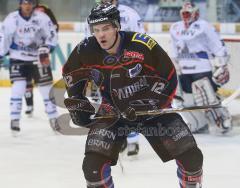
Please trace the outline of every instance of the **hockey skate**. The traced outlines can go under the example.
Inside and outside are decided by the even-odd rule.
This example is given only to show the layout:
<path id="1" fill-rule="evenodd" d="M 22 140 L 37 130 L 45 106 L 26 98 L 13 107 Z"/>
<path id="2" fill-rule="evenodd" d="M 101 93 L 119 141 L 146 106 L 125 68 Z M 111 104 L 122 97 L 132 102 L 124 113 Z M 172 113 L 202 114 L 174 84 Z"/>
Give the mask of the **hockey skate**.
<path id="1" fill-rule="evenodd" d="M 206 115 L 209 120 L 211 123 L 216 125 L 215 128 L 215 133 L 218 134 L 228 134 L 232 129 L 232 118 L 227 109 L 226 108 L 223 108 L 215 110 L 210 110 L 206 112 Z"/>
<path id="2" fill-rule="evenodd" d="M 20 124 L 18 119 L 13 119 L 15 120 L 11 120 L 11 124 L 10 125 L 12 126 L 10 126 L 13 136 L 18 136 L 16 135 L 20 132 L 20 128 L 19 124 Z"/>
<path id="3" fill-rule="evenodd" d="M 137 143 L 130 143 L 132 144 L 128 144 L 127 147 L 128 150 L 127 155 L 130 156 L 137 155 L 139 152 L 139 144 Z"/>
<path id="4" fill-rule="evenodd" d="M 25 113 L 28 117 L 32 117 L 33 115 L 33 106 L 27 106 L 27 111 L 26 109 Z"/>
<path id="5" fill-rule="evenodd" d="M 59 131 L 60 129 L 60 127 L 58 123 L 57 118 L 51 118 L 49 121 L 50 125 L 54 132 L 55 131 Z"/>
<path id="6" fill-rule="evenodd" d="M 226 119 L 224 120 L 218 125 L 217 126 L 221 134 L 228 134 L 232 129 L 232 119 Z"/>

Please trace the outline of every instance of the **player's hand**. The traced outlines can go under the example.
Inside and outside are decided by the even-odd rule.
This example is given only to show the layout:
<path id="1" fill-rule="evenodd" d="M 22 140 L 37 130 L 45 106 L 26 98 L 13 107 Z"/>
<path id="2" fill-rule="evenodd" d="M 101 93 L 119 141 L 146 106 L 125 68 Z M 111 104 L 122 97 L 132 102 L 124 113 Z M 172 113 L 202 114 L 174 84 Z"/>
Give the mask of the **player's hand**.
<path id="1" fill-rule="evenodd" d="M 71 118 L 74 124 L 80 126 L 84 127 L 88 127 L 88 126 L 92 121 L 90 117 L 91 117 L 91 115 L 95 114 L 95 110 L 94 108 L 87 99 L 82 99 L 71 97 L 73 98 L 66 98 L 64 101 L 64 103 L 66 107 L 70 113 Z"/>
<path id="2" fill-rule="evenodd" d="M 50 65 L 50 58 L 49 60 L 50 49 L 46 46 L 42 46 L 38 48 L 38 59 L 40 63 L 44 66 L 46 66 L 46 67 Z"/>
<path id="3" fill-rule="evenodd" d="M 215 61 L 213 61 L 213 74 L 212 78 L 214 82 L 218 85 L 223 85 L 229 81 L 230 77 L 229 71 L 227 65 L 230 59 L 230 57 L 229 55 L 225 55 L 227 56 L 218 57 L 217 56 Z"/>
<path id="4" fill-rule="evenodd" d="M 106 116 L 110 115 L 117 116 L 116 109 L 110 104 L 108 102 L 104 97 L 102 100 L 102 102 L 99 108 L 98 107 L 97 116 Z"/>
<path id="5" fill-rule="evenodd" d="M 219 67 L 215 67 L 215 71 L 214 69 L 212 78 L 214 82 L 218 85 L 223 85 L 227 83 L 229 81 L 230 77 L 229 71 L 227 67 L 228 66 L 221 66 Z"/>

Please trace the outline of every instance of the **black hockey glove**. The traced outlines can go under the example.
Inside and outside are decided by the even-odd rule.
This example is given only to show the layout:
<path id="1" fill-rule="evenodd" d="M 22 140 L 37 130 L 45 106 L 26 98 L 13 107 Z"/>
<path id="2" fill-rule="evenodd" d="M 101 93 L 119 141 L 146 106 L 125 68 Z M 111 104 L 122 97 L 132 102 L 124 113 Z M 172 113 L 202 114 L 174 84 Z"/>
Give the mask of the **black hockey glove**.
<path id="1" fill-rule="evenodd" d="M 90 116 L 96 113 L 94 108 L 86 98 L 84 99 L 80 99 L 72 97 L 73 98 L 66 98 L 64 101 L 64 103 L 67 109 L 69 110 L 71 118 L 72 118 L 73 123 L 79 126 L 86 127 L 87 127 L 94 121 L 90 119 Z"/>

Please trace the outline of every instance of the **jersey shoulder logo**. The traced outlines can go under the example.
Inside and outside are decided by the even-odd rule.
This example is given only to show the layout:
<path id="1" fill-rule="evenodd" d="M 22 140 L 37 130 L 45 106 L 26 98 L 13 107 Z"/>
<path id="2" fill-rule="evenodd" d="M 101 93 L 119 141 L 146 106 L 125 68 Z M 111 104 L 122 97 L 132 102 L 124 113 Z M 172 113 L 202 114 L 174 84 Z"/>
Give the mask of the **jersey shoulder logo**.
<path id="1" fill-rule="evenodd" d="M 152 49 L 157 43 L 156 41 L 149 36 L 145 34 L 137 33 L 135 33 L 132 39 L 132 41 L 141 43 L 148 47 L 151 51 Z"/>

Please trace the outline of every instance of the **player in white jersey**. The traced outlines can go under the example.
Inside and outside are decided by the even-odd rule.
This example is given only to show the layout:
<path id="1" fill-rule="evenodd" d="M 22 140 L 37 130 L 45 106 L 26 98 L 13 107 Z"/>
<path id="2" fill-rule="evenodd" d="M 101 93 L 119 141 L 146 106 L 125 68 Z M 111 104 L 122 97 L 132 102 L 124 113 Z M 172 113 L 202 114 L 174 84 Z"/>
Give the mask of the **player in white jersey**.
<path id="1" fill-rule="evenodd" d="M 124 31 L 132 31 L 141 33 L 145 33 L 144 27 L 143 26 L 142 21 L 139 15 L 135 10 L 130 7 L 118 3 L 118 0 L 102 0 L 98 1 L 95 2 L 99 3 L 102 3 L 109 2 L 117 6 L 118 11 L 119 9 L 120 14 L 121 30 Z M 127 146 L 128 151 L 127 154 L 128 156 L 133 155 L 137 155 L 139 151 L 139 134 L 135 132 L 132 132 L 128 135 L 126 144 L 125 142 L 122 149 L 124 150 Z M 91 36 L 91 34 L 87 23 L 86 22 L 85 33 L 85 37 L 87 37 Z M 91 94 L 94 99 L 94 96 L 96 100 L 99 98 L 97 93 L 100 93 L 98 92 L 92 92 Z M 97 89 L 92 88 L 93 91 Z"/>
<path id="2" fill-rule="evenodd" d="M 28 81 L 27 79 L 27 86 L 25 94 L 26 108 L 25 114 L 29 116 L 30 117 L 32 117 L 34 108 L 33 93 L 33 85 L 32 80 L 30 77 Z M 59 28 L 59 26 L 56 18 L 53 12 L 50 8 L 45 5 L 41 4 L 38 3 L 38 0 L 36 0 L 36 4 L 35 10 L 37 10 L 41 12 L 43 12 L 50 18 L 53 23 L 55 27 L 57 32 L 58 32 Z"/>
<path id="3" fill-rule="evenodd" d="M 220 39 L 213 26 L 204 20 L 199 19 L 199 10 L 189 2 L 185 2 L 180 12 L 182 20 L 173 24 L 170 29 L 170 31 L 172 42 L 172 57 L 176 64 L 179 70 L 179 78 L 181 89 L 184 94 L 185 101 L 182 105 L 206 105 L 219 102 L 219 97 L 215 94 L 218 88 L 229 81 L 229 72 L 227 66 L 227 64 L 229 57 L 225 46 Z M 219 129 L 222 133 L 228 132 L 231 128 L 231 118 L 227 109 L 224 108 L 213 110 L 208 110 L 205 112 L 200 112 L 182 113 L 190 125 L 193 132 L 198 132 L 212 123 L 216 124 Z M 216 60 L 214 62 L 211 60 L 214 56 Z"/>
<path id="4" fill-rule="evenodd" d="M 29 77 L 34 79 L 35 83 L 39 86 L 39 89 L 44 101 L 45 106 L 45 110 L 49 118 L 51 127 L 57 130 L 58 126 L 56 119 L 58 115 L 57 112 L 56 107 L 52 102 L 52 100 L 49 95 L 53 79 L 49 62 L 49 54 L 51 50 L 53 50 L 57 43 L 57 37 L 56 30 L 52 22 L 46 14 L 34 10 L 36 4 L 35 0 L 19 0 L 19 9 L 9 14 L 3 22 L 2 27 L 3 38 L 0 45 L 4 47 L 0 49 L 0 56 L 4 56 L 9 52 L 10 64 L 10 78 L 12 83 L 10 107 L 11 127 L 12 131 L 20 131 L 19 123 L 22 109 L 22 101 L 26 88 L 26 81 Z"/>

